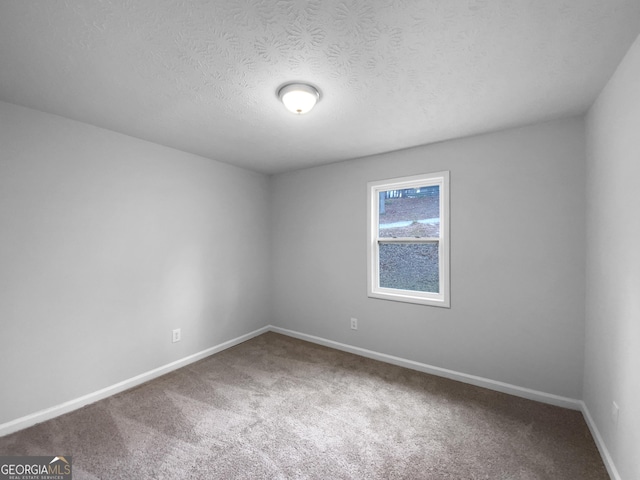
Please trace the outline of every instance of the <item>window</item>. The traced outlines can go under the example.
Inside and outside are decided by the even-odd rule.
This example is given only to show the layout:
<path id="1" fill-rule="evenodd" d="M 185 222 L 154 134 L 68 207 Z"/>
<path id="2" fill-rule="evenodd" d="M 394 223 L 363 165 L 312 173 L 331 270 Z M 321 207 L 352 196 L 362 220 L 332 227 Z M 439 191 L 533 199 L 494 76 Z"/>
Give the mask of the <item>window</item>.
<path id="1" fill-rule="evenodd" d="M 368 237 L 368 297 L 445 307 L 449 307 L 449 172 L 434 173 L 368 183 L 369 232 Z"/>

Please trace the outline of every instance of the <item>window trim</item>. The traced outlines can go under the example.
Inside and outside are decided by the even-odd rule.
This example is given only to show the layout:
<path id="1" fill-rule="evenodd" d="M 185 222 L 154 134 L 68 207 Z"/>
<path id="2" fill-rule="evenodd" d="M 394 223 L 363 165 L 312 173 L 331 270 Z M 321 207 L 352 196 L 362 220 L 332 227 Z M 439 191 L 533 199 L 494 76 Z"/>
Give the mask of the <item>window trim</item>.
<path id="1" fill-rule="evenodd" d="M 449 233 L 449 171 L 437 172 L 383 180 L 368 182 L 367 186 L 368 200 L 367 208 L 368 214 L 368 236 L 367 256 L 368 260 L 367 271 L 368 297 L 410 303 L 450 308 L 450 256 Z M 437 242 L 439 247 L 439 293 L 434 293 L 379 287 L 379 245 L 381 241 L 379 237 L 379 192 L 393 190 L 438 185 L 440 194 L 440 237 L 427 239 L 394 239 L 384 238 L 383 243 L 418 243 Z"/>

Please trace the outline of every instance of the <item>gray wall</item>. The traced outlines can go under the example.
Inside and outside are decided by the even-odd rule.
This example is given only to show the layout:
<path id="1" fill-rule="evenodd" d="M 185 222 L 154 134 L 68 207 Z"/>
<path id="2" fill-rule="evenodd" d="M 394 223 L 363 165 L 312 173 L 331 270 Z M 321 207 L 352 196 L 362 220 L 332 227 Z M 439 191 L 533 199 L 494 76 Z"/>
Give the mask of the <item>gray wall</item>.
<path id="1" fill-rule="evenodd" d="M 268 300 L 264 286 L 268 278 L 268 248 L 264 237 L 267 229 L 268 177 L 98 128 L 0 102 L 0 339 L 0 423 L 76 398 L 205 349 L 268 324 Z M 181 327 L 183 341 L 171 344 L 171 329 Z"/>
<path id="2" fill-rule="evenodd" d="M 289 329 L 420 362 L 562 396 L 580 399 L 582 390 L 584 333 L 585 177 L 585 150 L 584 125 L 581 117 L 542 124 L 272 176 L 272 236 L 274 325 Z M 368 181 L 442 170 L 451 171 L 451 309 L 423 306 L 367 298 L 366 293 L 366 185 Z M 359 331 L 350 330 L 349 317 L 359 318 Z"/>
<path id="3" fill-rule="evenodd" d="M 600 432 L 623 479 L 640 479 L 640 164 L 640 37 L 635 42 L 587 116 L 588 139 L 587 224 L 587 308 L 584 400 Z M 614 400 L 620 407 L 617 427 L 611 413 Z"/>

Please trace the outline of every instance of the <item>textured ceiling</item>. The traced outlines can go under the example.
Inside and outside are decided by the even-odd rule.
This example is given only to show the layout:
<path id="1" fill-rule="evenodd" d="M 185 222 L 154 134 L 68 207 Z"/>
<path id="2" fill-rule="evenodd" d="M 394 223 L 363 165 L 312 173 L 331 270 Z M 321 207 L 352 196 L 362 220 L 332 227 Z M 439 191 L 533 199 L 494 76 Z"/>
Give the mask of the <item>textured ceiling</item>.
<path id="1" fill-rule="evenodd" d="M 594 99 L 640 31 L 640 0 L 247 0 L 191 1 L 181 0 L 1 0 L 0 5 L 0 100 L 47 111 L 225 162 L 268 173 L 316 165 L 585 112 Z M 323 98 L 311 113 L 297 117 L 286 111 L 276 98 L 277 87 L 290 80 L 304 80 L 319 86 Z"/>

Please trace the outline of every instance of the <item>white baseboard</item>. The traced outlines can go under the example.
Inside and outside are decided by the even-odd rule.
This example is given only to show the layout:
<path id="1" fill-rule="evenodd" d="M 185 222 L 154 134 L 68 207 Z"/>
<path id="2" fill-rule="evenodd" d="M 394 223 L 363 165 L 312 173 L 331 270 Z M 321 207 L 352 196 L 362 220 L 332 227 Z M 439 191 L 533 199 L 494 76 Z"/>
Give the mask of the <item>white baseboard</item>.
<path id="1" fill-rule="evenodd" d="M 351 353 L 365 357 L 423 372 L 504 393 L 578 411 L 582 410 L 582 401 L 539 391 L 489 379 L 442 368 L 365 349 L 278 327 L 270 326 L 270 331 Z"/>
<path id="2" fill-rule="evenodd" d="M 266 326 L 249 333 L 230 340 L 215 346 L 123 381 L 89 394 L 8 422 L 0 425 L 0 437 L 15 432 L 75 410 L 87 405 L 129 389 L 214 354 L 239 344 L 270 330 L 270 326 Z"/>
<path id="3" fill-rule="evenodd" d="M 618 472 L 613 460 L 595 423 L 584 401 L 580 401 L 581 405 L 581 410 L 599 451 L 610 477 L 614 480 L 622 480 L 622 478 Z"/>

